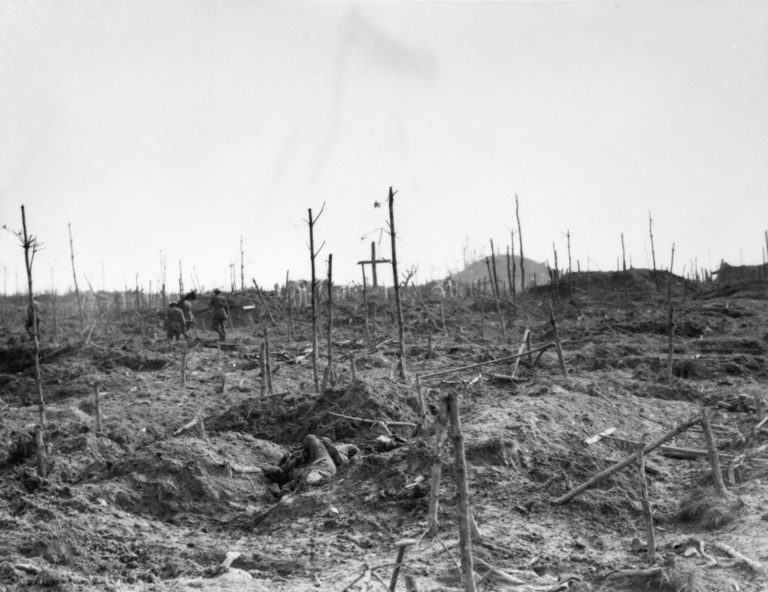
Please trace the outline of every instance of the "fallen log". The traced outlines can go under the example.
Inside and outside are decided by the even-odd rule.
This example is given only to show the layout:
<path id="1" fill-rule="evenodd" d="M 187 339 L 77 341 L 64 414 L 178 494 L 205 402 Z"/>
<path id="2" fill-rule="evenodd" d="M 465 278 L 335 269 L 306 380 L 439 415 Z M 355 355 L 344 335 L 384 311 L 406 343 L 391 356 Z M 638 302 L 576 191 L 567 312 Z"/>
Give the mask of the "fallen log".
<path id="1" fill-rule="evenodd" d="M 724 543 L 716 542 L 712 545 L 730 556 L 746 564 L 751 569 L 757 573 L 762 574 L 766 573 L 765 567 L 759 562 L 744 555 L 732 547 Z"/>
<path id="2" fill-rule="evenodd" d="M 617 463 L 595 475 L 585 482 L 552 502 L 556 504 L 561 504 L 565 503 L 603 479 L 617 472 L 626 468 L 635 462 L 637 455 L 633 453 Z M 695 415 L 682 422 L 669 431 L 653 441 L 647 444 L 643 449 L 643 454 L 646 454 L 654 450 L 672 438 L 686 430 L 701 420 L 700 415 Z"/>
<path id="3" fill-rule="evenodd" d="M 392 426 L 413 427 L 417 427 L 417 423 L 396 421 L 388 421 L 356 417 L 332 412 L 328 412 L 329 415 L 350 421 L 354 421 L 371 425 L 378 423 L 383 423 Z"/>

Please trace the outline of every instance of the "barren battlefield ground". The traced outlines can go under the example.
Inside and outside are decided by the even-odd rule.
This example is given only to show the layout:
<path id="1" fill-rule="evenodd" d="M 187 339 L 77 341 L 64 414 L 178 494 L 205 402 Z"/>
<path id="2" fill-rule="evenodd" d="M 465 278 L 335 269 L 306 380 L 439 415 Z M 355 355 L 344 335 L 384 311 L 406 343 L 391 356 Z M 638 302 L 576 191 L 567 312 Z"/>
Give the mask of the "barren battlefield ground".
<path id="1" fill-rule="evenodd" d="M 273 321 L 255 291 L 226 294 L 234 312 L 226 341 L 219 348 L 206 313 L 210 293 L 197 297 L 198 323 L 187 345 L 166 341 L 161 306 L 116 311 L 110 298 L 89 305 L 84 330 L 72 300 L 58 302 L 56 332 L 52 328 L 51 303 L 42 298 L 41 376 L 47 416 L 45 477 L 37 475 L 34 440 L 38 410 L 31 342 L 24 333 L 22 300 L 5 302 L 0 350 L 0 590 L 328 590 L 394 590 L 413 590 L 463 590 L 454 429 L 435 455 L 438 413 L 446 396 L 459 404 L 471 512 L 478 528 L 471 542 L 476 590 L 759 592 L 768 589 L 768 433 L 760 419 L 767 413 L 768 282 L 695 285 L 673 278 L 674 334 L 671 381 L 667 374 L 669 346 L 666 273 L 658 290 L 649 271 L 574 274 L 572 294 L 564 283 L 557 298 L 547 286 L 527 290 L 514 307 L 507 296 L 498 306 L 507 328 L 504 339 L 495 300 L 481 295 L 439 298 L 433 289 L 408 287 L 403 293 L 406 380 L 398 374 L 399 338 L 393 299 L 370 295 L 368 326 L 360 295 L 334 298 L 332 356 L 335 380 L 328 376 L 326 302 L 320 302 L 318 392 L 313 374 L 310 309 L 291 307 L 293 331 L 282 295 L 264 295 Z M 566 493 L 690 419 L 690 427 L 646 453 L 645 467 L 656 541 L 655 560 L 648 561 L 639 464 L 635 460 L 564 502 Z M 557 338 L 548 314 L 551 298 L 568 376 L 563 376 L 555 348 L 515 361 L 473 366 L 517 353 L 528 329 L 533 349 Z M 717 491 L 701 421 L 702 405 L 707 412 L 727 493 Z M 433 463 L 442 465 L 436 532 L 426 535 Z M 99 388 L 103 428 L 96 431 L 95 389 Z M 265 328 L 270 333 L 269 366 L 261 353 Z M 399 563 L 397 542 L 410 540 Z"/>

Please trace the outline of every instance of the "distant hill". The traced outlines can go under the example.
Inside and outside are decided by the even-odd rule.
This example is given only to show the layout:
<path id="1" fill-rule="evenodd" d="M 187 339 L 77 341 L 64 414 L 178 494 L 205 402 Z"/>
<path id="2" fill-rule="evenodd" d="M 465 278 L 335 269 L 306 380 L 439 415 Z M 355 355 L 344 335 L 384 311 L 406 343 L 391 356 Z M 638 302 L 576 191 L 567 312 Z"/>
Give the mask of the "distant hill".
<path id="1" fill-rule="evenodd" d="M 477 280 L 481 280 L 488 277 L 488 267 L 484 258 L 469 264 L 461 271 L 450 275 L 454 281 L 465 283 Z M 536 277 L 536 284 L 541 285 L 549 283 L 549 277 L 546 265 L 524 257 L 525 267 L 525 281 L 527 287 L 533 285 L 534 281 L 534 273 Z M 496 271 L 499 283 L 508 284 L 507 261 L 506 255 L 496 256 Z M 516 288 L 519 289 L 521 284 L 520 270 L 520 257 L 515 255 L 515 263 L 516 267 L 515 276 L 515 280 Z"/>

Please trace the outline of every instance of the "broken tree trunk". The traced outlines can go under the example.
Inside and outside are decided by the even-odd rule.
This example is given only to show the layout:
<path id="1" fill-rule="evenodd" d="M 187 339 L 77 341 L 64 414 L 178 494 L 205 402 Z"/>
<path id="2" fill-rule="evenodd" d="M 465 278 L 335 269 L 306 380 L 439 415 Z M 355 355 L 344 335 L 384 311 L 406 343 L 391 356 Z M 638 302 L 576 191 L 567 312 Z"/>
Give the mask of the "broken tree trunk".
<path id="1" fill-rule="evenodd" d="M 531 333 L 529 329 L 525 329 L 517 355 L 512 369 L 511 376 L 516 377 L 519 367 L 519 363 L 521 358 L 522 358 L 526 348 L 530 349 L 530 345 Z M 530 358 L 529 361 L 530 364 Z"/>
<path id="2" fill-rule="evenodd" d="M 311 281 L 312 332 L 312 358 L 314 389 L 316 393 L 320 393 L 320 381 L 318 373 L 318 321 L 316 295 L 317 295 L 317 285 L 315 267 L 315 261 L 316 253 L 314 247 L 314 225 L 317 219 L 313 217 L 312 209 L 308 208 L 308 223 L 310 239 Z"/>
<path id="3" fill-rule="evenodd" d="M 520 251 L 520 264 L 521 286 L 521 295 L 524 291 L 525 287 L 525 275 L 524 258 L 523 245 L 519 212 L 519 202 L 517 194 L 515 194 L 515 206 L 516 216 L 518 228 L 518 235 Z"/>
<path id="4" fill-rule="evenodd" d="M 438 524 L 439 489 L 442 471 L 441 451 L 445 440 L 447 430 L 448 418 L 448 406 L 447 397 L 442 397 L 440 401 L 440 406 L 435 423 L 435 441 L 432 464 L 430 496 L 428 510 L 428 531 L 430 536 L 434 536 L 437 534 Z"/>
<path id="5" fill-rule="evenodd" d="M 720 497 L 728 498 L 729 494 L 724 484 L 717 449 L 711 427 L 707 409 L 702 405 L 700 411 L 702 426 L 710 463 L 712 470 L 713 480 L 715 488 Z"/>
<path id="6" fill-rule="evenodd" d="M 469 495 L 466 462 L 458 403 L 458 395 L 454 392 L 449 395 L 447 400 L 448 406 L 448 412 L 451 424 L 451 435 L 454 447 L 458 505 L 458 522 L 462 575 L 465 592 L 476 592 L 476 584 L 474 578 L 474 569 L 472 551 L 471 515 L 469 504 Z"/>
<path id="7" fill-rule="evenodd" d="M 273 393 L 272 369 L 271 364 L 271 347 L 269 333 L 265 327 L 264 334 L 264 360 L 266 376 L 266 383 L 267 393 L 272 396 Z"/>
<path id="8" fill-rule="evenodd" d="M 617 472 L 626 468 L 636 461 L 637 455 L 634 453 L 595 475 L 582 484 L 552 502 L 556 504 L 562 504 L 567 502 L 589 488 L 596 483 Z M 696 415 L 691 417 L 677 425 L 672 429 L 653 441 L 645 445 L 642 453 L 646 455 L 674 437 L 690 428 L 701 421 L 700 415 Z"/>
<path id="9" fill-rule="evenodd" d="M 399 360 L 398 367 L 400 378 L 405 381 L 407 377 L 406 367 L 405 352 L 404 322 L 400 290 L 400 283 L 397 268 L 396 243 L 396 235 L 394 217 L 394 197 L 395 193 L 390 186 L 388 199 L 389 211 L 389 228 L 391 241 L 392 259 L 391 263 L 392 267 L 398 325 L 399 351 Z"/>
<path id="10" fill-rule="evenodd" d="M 639 481 L 642 505 L 646 528 L 646 538 L 647 548 L 646 557 L 649 564 L 653 564 L 655 559 L 655 554 L 656 548 L 653 518 L 653 509 L 649 497 L 646 473 L 644 450 L 644 444 L 640 443 L 637 446 L 636 458 L 637 457 Z"/>
<path id="11" fill-rule="evenodd" d="M 70 246 L 71 258 L 74 286 L 77 304 L 80 327 L 81 333 L 85 328 L 85 324 L 81 296 L 79 291 L 75 267 L 75 260 L 73 246 L 73 241 L 71 229 L 71 223 L 68 223 L 68 227 Z"/>
<path id="12" fill-rule="evenodd" d="M 333 255 L 329 253 L 328 262 L 327 289 L 328 291 L 327 326 L 327 354 L 328 376 L 331 387 L 335 386 L 336 382 L 335 370 L 333 365 L 332 348 L 333 318 L 333 307 L 332 309 L 333 299 L 332 268 Z"/>
<path id="13" fill-rule="evenodd" d="M 501 328 L 503 339 L 506 343 L 507 338 L 506 329 L 503 316 L 501 311 L 498 292 L 496 290 L 497 283 L 494 280 L 494 276 L 489 259 L 486 256 L 486 265 L 488 269 L 489 279 L 491 289 L 491 293 L 494 301 Z"/>
<path id="14" fill-rule="evenodd" d="M 551 301 L 549 301 L 549 308 L 550 322 L 553 329 L 554 341 L 558 358 L 558 360 L 561 372 L 564 377 L 568 376 L 567 369 L 562 351 L 561 343 L 554 314 L 553 306 Z"/>
<path id="15" fill-rule="evenodd" d="M 43 395 L 40 361 L 39 322 L 38 316 L 39 312 L 37 303 L 34 298 L 32 269 L 34 258 L 39 246 L 36 237 L 28 234 L 26 222 L 25 207 L 21 205 L 22 229 L 21 239 L 24 252 L 25 264 L 28 286 L 28 313 L 31 317 L 32 325 L 30 329 L 33 342 L 33 358 L 35 377 L 35 383 L 38 400 L 38 426 L 36 439 L 37 449 L 37 472 L 39 477 L 44 477 L 47 471 L 46 452 L 44 444 L 44 433 L 46 421 L 45 401 Z"/>

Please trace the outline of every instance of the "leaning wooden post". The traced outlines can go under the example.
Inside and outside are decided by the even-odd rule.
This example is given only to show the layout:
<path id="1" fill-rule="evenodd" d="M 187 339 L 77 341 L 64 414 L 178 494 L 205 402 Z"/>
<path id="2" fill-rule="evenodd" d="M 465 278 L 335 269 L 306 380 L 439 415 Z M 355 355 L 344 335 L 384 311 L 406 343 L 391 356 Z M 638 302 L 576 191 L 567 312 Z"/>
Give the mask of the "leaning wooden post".
<path id="1" fill-rule="evenodd" d="M 267 329 L 264 330 L 264 360 L 266 375 L 267 393 L 271 395 L 273 392 L 273 382 L 271 362 L 271 345 L 269 333 Z"/>
<path id="2" fill-rule="evenodd" d="M 702 405 L 700 409 L 701 419 L 705 440 L 709 456 L 710 463 L 712 470 L 714 485 L 718 495 L 725 498 L 730 496 L 725 486 L 722 475 L 719 459 L 718 451 L 715 442 L 711 427 L 707 409 Z"/>
<path id="3" fill-rule="evenodd" d="M 658 292 L 659 290 L 659 284 L 656 267 L 655 250 L 654 244 L 653 229 L 653 221 L 651 216 L 651 212 L 649 210 L 649 229 L 651 248 L 652 255 L 653 275 L 655 285 Z"/>
<path id="4" fill-rule="evenodd" d="M 277 323 L 274 318 L 272 314 L 270 309 L 261 289 L 254 278 L 251 278 L 258 296 L 262 305 L 263 306 L 272 326 L 277 326 Z"/>
<path id="5" fill-rule="evenodd" d="M 438 413 L 435 423 L 435 442 L 432 462 L 430 495 L 427 520 L 429 536 L 433 537 L 437 534 L 438 524 L 439 489 L 442 471 L 442 466 L 441 453 L 446 436 L 448 420 L 448 404 L 447 397 L 441 397 Z"/>
<path id="6" fill-rule="evenodd" d="M 554 341 L 558 358 L 558 360 L 561 372 L 564 377 L 568 376 L 567 369 L 562 351 L 561 343 L 554 314 L 552 302 L 550 299 L 549 304 L 549 312 L 550 320 L 553 330 Z"/>
<path id="7" fill-rule="evenodd" d="M 495 249 L 494 248 L 493 239 L 490 239 L 491 256 L 492 266 L 492 271 L 493 271 L 491 279 L 494 285 L 494 292 L 497 298 L 500 296 L 499 283 L 496 265 Z"/>
<path id="8" fill-rule="evenodd" d="M 267 393 L 267 372 L 266 365 L 267 361 L 266 346 L 266 342 L 263 342 L 261 347 L 260 354 L 260 367 L 261 373 L 260 390 L 260 394 L 263 399 Z"/>
<path id="9" fill-rule="evenodd" d="M 101 436 L 103 433 L 103 420 L 100 402 L 100 386 L 98 382 L 94 386 L 94 404 L 95 426 L 95 432 L 97 436 Z"/>
<path id="10" fill-rule="evenodd" d="M 523 245 L 519 212 L 519 203 L 517 194 L 515 194 L 515 209 L 517 221 L 518 231 L 518 236 L 520 251 L 520 264 L 521 286 L 521 295 L 524 291 L 525 287 L 525 275 L 524 258 Z"/>
<path id="11" fill-rule="evenodd" d="M 560 497 L 553 500 L 553 504 L 562 504 L 567 502 L 603 479 L 629 466 L 636 461 L 637 455 L 634 453 L 595 475 L 582 484 Z M 697 415 L 691 417 L 677 425 L 672 429 L 655 440 L 645 445 L 642 452 L 646 455 L 677 435 L 685 431 L 701 421 L 701 416 Z"/>
<path id="12" fill-rule="evenodd" d="M 531 333 L 529 329 L 525 329 L 524 334 L 515 359 L 512 370 L 511 376 L 516 378 L 519 367 L 519 363 L 522 356 L 526 348 L 531 349 L 530 344 L 530 337 Z M 529 365 L 531 362 L 529 359 Z"/>
<path id="13" fill-rule="evenodd" d="M 336 378 L 333 363 L 332 351 L 333 315 L 333 307 L 332 309 L 333 299 L 332 268 L 333 255 L 329 253 L 328 262 L 327 288 L 328 292 L 327 325 L 327 359 L 329 380 L 332 387 L 335 386 Z"/>
<path id="14" fill-rule="evenodd" d="M 451 436 L 453 441 L 455 458 L 455 470 L 457 487 L 459 540 L 461 555 L 462 578 L 465 592 L 476 592 L 472 551 L 471 513 L 469 505 L 469 495 L 465 453 L 460 418 L 457 393 L 453 392 L 448 397 L 448 408 L 451 425 Z"/>
<path id="15" fill-rule="evenodd" d="M 81 332 L 85 330 L 85 324 L 81 296 L 78 287 L 77 277 L 75 267 L 75 261 L 71 228 L 71 223 L 68 223 L 68 229 L 70 245 L 71 260 L 75 293 L 77 305 Z"/>
<path id="16" fill-rule="evenodd" d="M 390 186 L 388 199 L 389 211 L 389 228 L 391 240 L 393 280 L 398 323 L 399 351 L 399 360 L 398 367 L 400 378 L 405 381 L 407 377 L 406 367 L 405 352 L 404 323 L 400 290 L 400 283 L 397 268 L 396 243 L 396 235 L 394 217 L 394 197 L 395 193 Z"/>
<path id="17" fill-rule="evenodd" d="M 655 552 L 656 548 L 653 518 L 653 509 L 649 497 L 646 473 L 645 464 L 644 447 L 644 443 L 638 443 L 636 453 L 637 457 L 639 481 L 643 511 L 646 527 L 647 556 L 648 563 L 653 564 L 655 559 Z"/>

